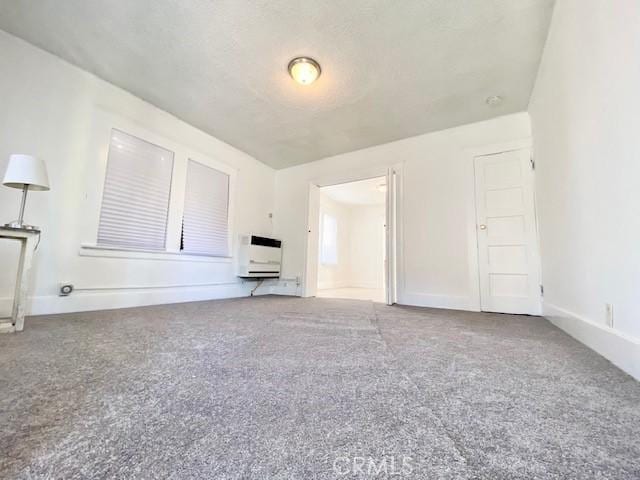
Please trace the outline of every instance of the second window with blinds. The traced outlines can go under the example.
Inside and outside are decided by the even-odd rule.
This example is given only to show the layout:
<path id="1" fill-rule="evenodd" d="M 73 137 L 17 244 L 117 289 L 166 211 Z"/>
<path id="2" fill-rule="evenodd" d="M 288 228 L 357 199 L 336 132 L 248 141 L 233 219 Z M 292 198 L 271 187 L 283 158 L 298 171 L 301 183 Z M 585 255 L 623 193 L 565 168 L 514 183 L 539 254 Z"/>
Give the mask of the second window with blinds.
<path id="1" fill-rule="evenodd" d="M 229 175 L 190 159 L 188 163 L 181 237 L 181 251 L 189 254 L 219 256 L 229 256 L 229 248 L 228 214 L 229 208 Z"/>

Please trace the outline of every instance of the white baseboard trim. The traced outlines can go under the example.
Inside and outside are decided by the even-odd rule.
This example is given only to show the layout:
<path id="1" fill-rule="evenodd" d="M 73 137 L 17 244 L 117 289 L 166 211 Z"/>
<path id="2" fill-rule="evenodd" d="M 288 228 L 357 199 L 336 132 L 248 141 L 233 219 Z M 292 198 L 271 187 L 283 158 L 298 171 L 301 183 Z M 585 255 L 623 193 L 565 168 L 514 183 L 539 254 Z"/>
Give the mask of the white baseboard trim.
<path id="1" fill-rule="evenodd" d="M 350 282 L 349 285 L 348 284 L 346 288 L 351 288 L 372 289 L 381 289 L 385 288 L 384 285 L 379 285 L 374 282 Z"/>
<path id="2" fill-rule="evenodd" d="M 339 281 L 341 282 L 318 282 L 317 289 L 319 290 L 332 289 L 345 288 L 350 287 L 349 282 L 343 281 Z"/>
<path id="3" fill-rule="evenodd" d="M 264 294 L 292 296 L 301 296 L 302 292 L 302 286 L 298 284 L 297 280 L 292 278 L 281 278 L 279 279 L 274 279 L 266 280 L 261 288 L 257 292 Z"/>
<path id="4" fill-rule="evenodd" d="M 54 295 L 49 295 L 30 297 L 27 302 L 26 315 L 38 315 L 114 309 L 152 305 L 244 297 L 249 295 L 251 289 L 254 285 L 249 282 L 230 282 L 215 285 L 203 286 L 188 286 L 182 287 L 138 289 L 118 289 L 99 291 L 77 291 L 66 297 Z M 13 298 L 5 297 L 0 299 L 0 316 L 9 316 Z"/>
<path id="5" fill-rule="evenodd" d="M 601 355 L 618 367 L 640 381 L 640 339 L 625 334 L 594 322 L 555 305 L 543 301 L 543 315 L 556 326 Z"/>
<path id="6" fill-rule="evenodd" d="M 475 303 L 470 297 L 462 296 L 436 295 L 425 294 L 413 292 L 398 292 L 398 303 L 404 305 L 444 309 L 462 310 L 471 311 L 480 311 L 480 306 Z"/>
<path id="7" fill-rule="evenodd" d="M 301 296 L 302 292 L 301 287 L 297 287 L 294 282 L 294 284 L 285 285 L 281 284 L 278 285 L 274 285 L 270 287 L 269 293 L 273 295 L 296 296 Z"/>

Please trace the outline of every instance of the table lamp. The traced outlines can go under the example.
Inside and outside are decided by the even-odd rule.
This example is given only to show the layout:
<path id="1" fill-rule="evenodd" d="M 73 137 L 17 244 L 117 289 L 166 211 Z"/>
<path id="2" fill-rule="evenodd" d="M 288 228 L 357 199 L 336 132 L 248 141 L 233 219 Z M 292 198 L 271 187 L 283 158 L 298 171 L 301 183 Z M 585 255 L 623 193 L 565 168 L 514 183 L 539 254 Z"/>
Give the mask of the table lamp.
<path id="1" fill-rule="evenodd" d="M 38 227 L 23 224 L 23 219 L 27 194 L 29 189 L 40 191 L 46 191 L 50 189 L 46 167 L 43 161 L 33 156 L 20 154 L 13 154 L 10 157 L 3 181 L 4 185 L 9 187 L 22 189 L 22 198 L 20 207 L 18 220 L 5 224 L 5 227 L 17 229 L 38 230 Z"/>

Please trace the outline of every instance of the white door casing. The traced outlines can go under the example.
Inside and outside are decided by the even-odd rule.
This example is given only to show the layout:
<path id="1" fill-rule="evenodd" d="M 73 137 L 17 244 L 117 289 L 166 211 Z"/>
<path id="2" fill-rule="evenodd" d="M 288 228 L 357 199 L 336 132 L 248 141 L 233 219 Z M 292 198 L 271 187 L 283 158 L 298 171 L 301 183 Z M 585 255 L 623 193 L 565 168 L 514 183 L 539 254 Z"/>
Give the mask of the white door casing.
<path id="1" fill-rule="evenodd" d="M 536 315 L 540 313 L 540 277 L 534 197 L 533 173 L 529 148 L 474 157 L 478 255 L 480 286 L 481 311 Z"/>
<path id="2" fill-rule="evenodd" d="M 396 233 L 397 207 L 397 174 L 395 168 L 389 168 L 386 175 L 386 182 L 387 186 L 386 195 L 385 225 L 386 231 L 385 272 L 385 295 L 387 305 L 392 305 L 396 303 L 396 296 L 397 292 L 396 283 L 397 274 L 396 265 L 396 243 L 397 237 Z"/>
<path id="3" fill-rule="evenodd" d="M 311 183 L 309 187 L 307 219 L 308 217 L 307 232 L 306 261 L 305 268 L 303 297 L 315 297 L 317 292 L 318 272 L 318 251 L 319 247 L 320 209 L 320 189 L 318 185 Z"/>

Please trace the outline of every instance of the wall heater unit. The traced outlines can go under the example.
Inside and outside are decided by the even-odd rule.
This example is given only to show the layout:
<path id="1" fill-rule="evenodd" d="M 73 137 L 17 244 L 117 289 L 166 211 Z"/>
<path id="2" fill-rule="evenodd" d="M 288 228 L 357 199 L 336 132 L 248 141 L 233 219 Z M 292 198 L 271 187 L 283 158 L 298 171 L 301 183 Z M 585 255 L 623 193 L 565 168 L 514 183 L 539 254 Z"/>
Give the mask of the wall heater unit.
<path id="1" fill-rule="evenodd" d="M 276 278 L 280 277 L 282 252 L 282 244 L 281 240 L 249 234 L 240 236 L 240 243 L 238 255 L 239 267 L 238 276 L 244 278 Z"/>

